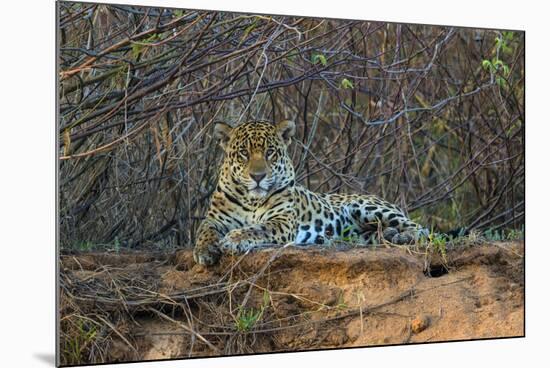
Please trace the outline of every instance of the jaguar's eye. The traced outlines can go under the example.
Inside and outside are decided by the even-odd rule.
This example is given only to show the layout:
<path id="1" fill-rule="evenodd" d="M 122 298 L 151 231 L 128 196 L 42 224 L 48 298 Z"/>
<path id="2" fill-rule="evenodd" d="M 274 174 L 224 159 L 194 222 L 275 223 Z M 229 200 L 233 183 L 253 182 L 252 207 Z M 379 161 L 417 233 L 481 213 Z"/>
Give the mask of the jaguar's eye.
<path id="1" fill-rule="evenodd" d="M 275 150 L 272 148 L 268 148 L 266 151 L 266 157 L 269 158 L 275 153 Z"/>
<path id="2" fill-rule="evenodd" d="M 246 149 L 242 149 L 239 151 L 239 155 L 245 159 L 248 159 L 248 151 Z"/>

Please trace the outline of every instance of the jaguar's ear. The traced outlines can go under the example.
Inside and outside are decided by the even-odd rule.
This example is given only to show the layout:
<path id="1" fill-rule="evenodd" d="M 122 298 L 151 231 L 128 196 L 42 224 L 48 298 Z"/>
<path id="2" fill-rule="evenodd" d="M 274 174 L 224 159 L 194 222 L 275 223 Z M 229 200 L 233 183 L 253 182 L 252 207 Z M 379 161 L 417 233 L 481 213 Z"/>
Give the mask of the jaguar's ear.
<path id="1" fill-rule="evenodd" d="M 231 126 L 223 122 L 216 122 L 214 128 L 214 134 L 215 138 L 219 140 L 219 142 L 222 147 L 222 148 L 226 149 L 227 144 L 229 141 L 230 136 L 233 129 Z"/>
<path id="2" fill-rule="evenodd" d="M 295 124 L 293 121 L 289 120 L 284 120 L 276 124 L 276 128 L 279 134 L 283 139 L 283 140 L 287 146 L 290 144 L 291 140 L 295 133 Z"/>

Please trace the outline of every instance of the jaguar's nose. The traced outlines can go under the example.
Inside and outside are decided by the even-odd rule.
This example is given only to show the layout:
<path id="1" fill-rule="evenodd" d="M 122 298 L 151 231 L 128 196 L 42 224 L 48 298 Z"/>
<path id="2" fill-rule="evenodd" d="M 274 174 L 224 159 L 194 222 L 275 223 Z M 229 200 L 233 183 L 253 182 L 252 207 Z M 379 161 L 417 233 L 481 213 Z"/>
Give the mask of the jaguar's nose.
<path id="1" fill-rule="evenodd" d="M 266 173 L 255 174 L 251 173 L 250 172 L 250 177 L 259 184 L 264 177 L 265 179 Z"/>

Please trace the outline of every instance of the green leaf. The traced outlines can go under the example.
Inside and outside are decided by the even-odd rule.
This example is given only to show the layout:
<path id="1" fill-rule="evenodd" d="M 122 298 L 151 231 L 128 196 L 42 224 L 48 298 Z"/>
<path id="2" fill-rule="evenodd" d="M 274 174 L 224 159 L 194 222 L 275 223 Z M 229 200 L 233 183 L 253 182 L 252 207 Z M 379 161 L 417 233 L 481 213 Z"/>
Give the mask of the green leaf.
<path id="1" fill-rule="evenodd" d="M 492 64 L 491 61 L 487 60 L 483 60 L 482 63 L 482 65 L 483 69 L 487 70 L 491 68 Z"/>
<path id="2" fill-rule="evenodd" d="M 354 87 L 353 83 L 349 80 L 347 78 L 343 78 L 345 79 L 342 79 L 341 83 L 340 83 L 342 88 L 347 89 L 353 89 Z"/>
<path id="3" fill-rule="evenodd" d="M 505 44 L 502 46 L 502 50 L 504 54 L 511 54 L 513 51 L 512 47 L 509 46 Z"/>
<path id="4" fill-rule="evenodd" d="M 136 58 L 138 57 L 141 52 L 143 48 L 143 45 L 137 43 L 133 43 L 132 46 L 132 50 L 131 52 L 133 57 Z"/>
<path id="5" fill-rule="evenodd" d="M 312 56 L 312 60 L 313 64 L 317 64 L 319 62 L 324 66 L 328 65 L 327 64 L 327 61 L 325 56 L 321 54 L 315 54 Z"/>
<path id="6" fill-rule="evenodd" d="M 154 43 L 156 41 L 161 39 L 160 35 L 156 33 L 152 34 L 144 41 L 147 43 Z"/>
<path id="7" fill-rule="evenodd" d="M 270 296 L 266 289 L 265 291 L 264 289 L 263 298 L 263 303 L 262 305 L 264 308 L 269 305 L 270 301 Z"/>
<path id="8" fill-rule="evenodd" d="M 509 41 L 512 41 L 514 39 L 515 33 L 516 32 L 510 31 L 504 31 L 503 34 L 504 38 Z"/>
<path id="9" fill-rule="evenodd" d="M 161 35 L 156 33 L 150 35 L 142 42 L 132 42 L 131 51 L 133 58 L 137 58 L 144 48 L 149 46 L 149 44 L 153 44 L 160 40 L 161 40 Z"/>
<path id="10" fill-rule="evenodd" d="M 493 61 L 493 65 L 496 69 L 497 68 L 503 67 L 504 64 L 502 60 L 498 59 L 496 59 Z"/>

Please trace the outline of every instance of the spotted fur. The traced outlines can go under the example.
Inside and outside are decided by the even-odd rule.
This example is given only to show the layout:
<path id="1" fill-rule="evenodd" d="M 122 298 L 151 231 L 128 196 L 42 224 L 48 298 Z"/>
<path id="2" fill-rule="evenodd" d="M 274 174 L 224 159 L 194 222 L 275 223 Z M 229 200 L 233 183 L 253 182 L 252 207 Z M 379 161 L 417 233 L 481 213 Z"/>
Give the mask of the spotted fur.
<path id="1" fill-rule="evenodd" d="M 296 183 L 294 168 L 287 149 L 295 130 L 295 123 L 287 120 L 274 125 L 266 122 L 249 122 L 233 128 L 223 123 L 217 123 L 214 132 L 225 151 L 225 156 L 220 172 L 217 188 L 213 194 L 206 218 L 200 225 L 193 257 L 198 264 L 214 265 L 223 252 L 240 253 L 261 245 L 282 245 L 292 242 L 296 244 L 324 244 L 330 239 L 347 239 L 358 235 L 368 241 L 376 241 L 377 234 L 381 234 L 387 240 L 397 244 L 407 244 L 427 235 L 428 231 L 408 218 L 400 208 L 373 195 L 315 193 Z"/>

